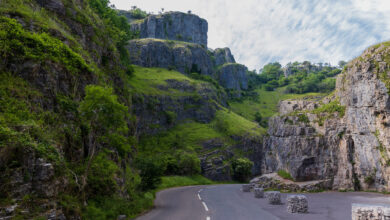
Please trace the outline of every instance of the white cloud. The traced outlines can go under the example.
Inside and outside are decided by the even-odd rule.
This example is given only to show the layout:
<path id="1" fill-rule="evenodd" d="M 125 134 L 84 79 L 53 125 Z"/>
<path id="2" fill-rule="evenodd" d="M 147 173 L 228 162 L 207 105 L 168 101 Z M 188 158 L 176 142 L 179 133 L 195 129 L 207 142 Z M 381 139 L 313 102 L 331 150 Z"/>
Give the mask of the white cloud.
<path id="1" fill-rule="evenodd" d="M 390 1 L 386 0 L 239 0 L 150 0 L 110 0 L 117 8 L 129 9 L 133 4 L 149 12 L 156 12 L 163 8 L 167 11 L 181 11 L 185 12 L 189 10 L 207 20 L 209 24 L 208 40 L 210 48 L 225 47 L 230 47 L 237 61 L 246 65 L 251 69 L 258 69 L 268 62 L 278 61 L 284 64 L 290 61 L 300 61 L 309 60 L 315 62 L 330 62 L 335 65 L 340 60 L 349 60 L 359 55 L 364 49 L 373 44 L 390 39 Z"/>

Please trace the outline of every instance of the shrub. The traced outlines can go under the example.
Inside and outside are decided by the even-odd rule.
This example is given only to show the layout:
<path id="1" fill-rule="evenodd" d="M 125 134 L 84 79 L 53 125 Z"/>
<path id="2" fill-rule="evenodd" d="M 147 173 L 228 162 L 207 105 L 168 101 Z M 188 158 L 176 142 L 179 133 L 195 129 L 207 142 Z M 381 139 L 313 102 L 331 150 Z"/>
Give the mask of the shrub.
<path id="1" fill-rule="evenodd" d="M 140 9 L 141 8 L 134 7 L 129 11 L 130 13 L 132 18 L 137 19 L 141 19 L 146 18 L 148 14 L 147 13 L 147 12 Z"/>
<path id="2" fill-rule="evenodd" d="M 253 166 L 253 162 L 246 158 L 239 158 L 234 160 L 233 159 L 231 166 L 232 166 L 233 174 L 234 179 L 241 182 L 247 182 L 251 175 L 251 170 Z"/>
<path id="3" fill-rule="evenodd" d="M 0 57 L 4 59 L 5 62 L 10 61 L 17 58 L 38 60 L 42 61 L 46 61 L 50 60 L 62 64 L 69 72 L 76 73 L 83 71 L 93 72 L 91 68 L 80 55 L 75 52 L 59 40 L 50 36 L 46 33 L 32 33 L 25 30 L 17 20 L 1 16 L 0 17 Z"/>
<path id="4" fill-rule="evenodd" d="M 91 195 L 96 196 L 96 195 L 109 196 L 115 193 L 118 187 L 115 180 L 116 174 L 119 170 L 118 166 L 112 161 L 108 159 L 104 153 L 101 153 L 97 156 L 96 156 L 91 165 L 90 171 L 88 175 L 87 185 L 88 185 L 87 189 L 90 196 Z"/>
<path id="5" fill-rule="evenodd" d="M 165 169 L 165 168 L 160 160 L 156 160 L 155 158 L 147 157 L 143 157 L 145 158 L 141 158 L 137 159 L 136 164 L 137 167 L 140 171 L 141 182 L 140 185 L 141 190 L 146 191 L 154 189 L 158 188 L 157 187 L 161 182 L 161 177 Z"/>
<path id="6" fill-rule="evenodd" d="M 370 176 L 366 176 L 364 179 L 364 182 L 368 185 L 372 185 L 375 181 L 374 176 L 372 175 L 368 175 Z"/>
<path id="7" fill-rule="evenodd" d="M 165 114 L 167 119 L 167 123 L 170 124 L 174 124 L 175 121 L 177 116 L 175 112 L 171 111 L 165 111 Z"/>
<path id="8" fill-rule="evenodd" d="M 167 175 L 175 175 L 179 173 L 179 167 L 177 158 L 174 157 L 170 155 L 168 155 L 165 159 L 165 166 L 166 168 L 164 174 Z"/>
<path id="9" fill-rule="evenodd" d="M 192 175 L 199 174 L 201 170 L 200 165 L 200 161 L 198 157 L 194 154 L 188 153 L 178 153 L 178 167 L 181 175 Z"/>

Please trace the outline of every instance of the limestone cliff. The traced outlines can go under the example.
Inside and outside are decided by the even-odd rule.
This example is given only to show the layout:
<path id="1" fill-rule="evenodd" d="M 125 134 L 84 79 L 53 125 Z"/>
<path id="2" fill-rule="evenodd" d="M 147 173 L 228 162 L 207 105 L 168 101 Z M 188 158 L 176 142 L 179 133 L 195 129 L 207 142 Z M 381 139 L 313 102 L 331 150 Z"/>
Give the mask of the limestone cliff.
<path id="1" fill-rule="evenodd" d="M 208 54 L 207 50 L 202 47 L 198 44 L 189 43 L 177 41 L 164 40 L 148 38 L 149 39 L 141 39 L 131 40 L 127 46 L 132 63 L 145 67 L 160 67 L 174 69 L 182 73 L 198 72 L 205 75 L 211 75 L 213 72 L 213 63 Z"/>
<path id="2" fill-rule="evenodd" d="M 240 91 L 248 89 L 247 68 L 246 66 L 240 64 L 230 63 L 226 63 L 219 69 L 217 78 L 219 82 L 223 87 L 236 91 L 236 95 L 234 95 L 240 97 Z"/>
<path id="3" fill-rule="evenodd" d="M 390 191 L 389 148 L 390 144 L 389 115 L 390 110 L 388 89 L 389 77 L 388 61 L 390 51 L 387 42 L 367 49 L 362 55 L 349 63 L 343 73 L 337 77 L 336 91 L 334 95 L 318 101 L 314 100 L 310 101 L 293 100 L 280 102 L 280 115 L 270 120 L 269 136 L 264 139 L 264 150 L 269 156 L 264 160 L 263 169 L 265 173 L 273 172 L 281 169 L 286 170 L 297 180 L 307 180 L 332 179 L 332 189 L 375 190 L 384 191 Z"/>
<path id="4" fill-rule="evenodd" d="M 194 43 L 199 44 L 206 48 L 207 48 L 207 37 L 208 25 L 207 21 L 195 15 L 187 13 L 175 12 L 167 12 L 167 13 L 156 15 L 151 15 L 146 18 L 142 20 L 138 20 L 130 24 L 133 30 L 139 31 L 141 38 L 154 38 L 163 39 L 176 40 Z"/>
<path id="5" fill-rule="evenodd" d="M 234 57 L 231 52 L 229 48 L 225 47 L 227 48 L 218 48 L 213 51 L 213 55 L 215 59 L 215 66 L 220 66 L 226 63 L 235 63 L 235 61 Z"/>

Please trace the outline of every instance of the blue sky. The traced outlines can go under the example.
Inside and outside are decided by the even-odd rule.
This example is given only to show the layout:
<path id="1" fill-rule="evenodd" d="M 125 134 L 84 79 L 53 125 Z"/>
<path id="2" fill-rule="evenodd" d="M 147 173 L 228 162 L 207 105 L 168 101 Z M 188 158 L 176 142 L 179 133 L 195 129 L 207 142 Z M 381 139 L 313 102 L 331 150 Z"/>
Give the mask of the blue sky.
<path id="1" fill-rule="evenodd" d="M 146 11 L 156 13 L 163 8 L 167 11 L 181 11 L 185 12 L 189 10 L 207 20 L 209 24 L 208 40 L 210 48 L 229 47 L 234 55 L 237 61 L 246 65 L 251 69 L 258 69 L 270 62 L 278 61 L 284 65 L 291 61 L 329 62 L 335 66 L 339 60 L 350 60 L 360 55 L 363 50 L 371 45 L 384 41 L 390 40 L 390 0 L 237 0 L 110 0 L 119 9 L 129 9 L 134 5 Z"/>

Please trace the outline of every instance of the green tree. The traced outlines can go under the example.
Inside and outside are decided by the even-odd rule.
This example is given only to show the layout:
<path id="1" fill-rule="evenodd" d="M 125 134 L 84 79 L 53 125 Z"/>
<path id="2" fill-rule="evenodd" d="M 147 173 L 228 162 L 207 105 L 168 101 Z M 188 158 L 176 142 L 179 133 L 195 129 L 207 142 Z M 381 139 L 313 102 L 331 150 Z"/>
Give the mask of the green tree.
<path id="1" fill-rule="evenodd" d="M 156 160 L 155 158 L 147 157 L 141 157 L 136 160 L 136 165 L 140 172 L 141 181 L 140 186 L 141 190 L 146 191 L 153 189 L 156 189 L 161 182 L 161 176 L 163 175 L 165 168 L 161 160 Z"/>
<path id="2" fill-rule="evenodd" d="M 267 75 L 270 79 L 278 79 L 283 73 L 283 72 L 281 68 L 281 64 L 277 62 L 273 62 L 275 63 L 270 63 L 264 66 L 262 71 L 262 75 L 263 74 Z"/>
<path id="3" fill-rule="evenodd" d="M 181 174 L 184 175 L 192 175 L 199 174 L 201 170 L 200 165 L 200 161 L 198 157 L 194 154 L 189 153 L 185 152 L 182 152 L 178 153 L 178 166 Z"/>
<path id="4" fill-rule="evenodd" d="M 234 160 L 233 160 L 232 164 L 233 176 L 235 180 L 242 182 L 247 182 L 251 175 L 251 170 L 253 166 L 253 162 L 246 158 L 239 158 Z"/>
<path id="5" fill-rule="evenodd" d="M 88 160 L 84 175 L 82 179 L 82 189 L 85 188 L 87 181 L 87 177 L 97 149 L 97 146 L 106 146 L 106 145 L 118 148 L 125 151 L 130 150 L 130 147 L 125 136 L 128 129 L 126 121 L 128 108 L 117 101 L 117 96 L 113 94 L 113 90 L 111 88 L 107 88 L 95 85 L 88 85 L 85 89 L 86 94 L 83 101 L 81 101 L 78 109 L 83 124 L 88 131 L 87 143 L 84 147 L 84 151 L 88 159 Z"/>

